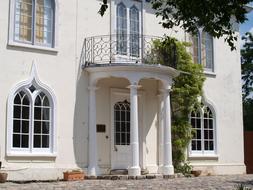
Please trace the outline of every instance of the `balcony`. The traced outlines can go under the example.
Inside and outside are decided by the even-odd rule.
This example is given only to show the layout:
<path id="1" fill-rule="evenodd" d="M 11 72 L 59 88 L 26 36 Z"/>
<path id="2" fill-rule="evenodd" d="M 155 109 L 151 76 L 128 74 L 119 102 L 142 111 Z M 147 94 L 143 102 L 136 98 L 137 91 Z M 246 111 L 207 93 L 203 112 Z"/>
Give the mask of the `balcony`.
<path id="1" fill-rule="evenodd" d="M 177 46 L 173 45 L 171 55 L 161 52 L 156 51 L 154 48 L 154 41 L 161 39 L 163 39 L 159 37 L 149 36 L 135 34 L 133 35 L 109 35 L 97 36 L 85 38 L 83 48 L 81 60 L 84 67 L 100 66 L 104 65 L 120 65 L 143 64 L 156 65 L 161 64 L 159 60 L 163 59 L 163 65 L 169 67 L 176 68 L 177 55 L 176 54 L 176 47 Z"/>

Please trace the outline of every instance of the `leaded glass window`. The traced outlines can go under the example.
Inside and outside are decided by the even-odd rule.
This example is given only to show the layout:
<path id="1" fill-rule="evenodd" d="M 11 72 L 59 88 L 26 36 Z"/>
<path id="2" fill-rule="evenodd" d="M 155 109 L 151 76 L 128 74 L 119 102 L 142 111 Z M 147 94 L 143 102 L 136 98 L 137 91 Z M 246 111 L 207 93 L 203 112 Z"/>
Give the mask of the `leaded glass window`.
<path id="1" fill-rule="evenodd" d="M 50 130 L 50 123 L 51 125 L 50 115 L 51 109 L 49 101 L 47 96 L 42 92 L 36 97 L 35 101 L 34 110 L 34 142 L 33 144 L 34 148 L 49 148 Z"/>
<path id="2" fill-rule="evenodd" d="M 53 47 L 54 21 L 54 13 L 55 13 L 53 0 L 15 0 L 15 12 L 14 33 L 14 37 L 15 41 L 22 42 L 34 45 L 41 45 L 51 47 Z"/>
<path id="3" fill-rule="evenodd" d="M 38 87 L 35 87 L 32 83 L 32 85 L 25 87 L 21 88 L 16 94 L 14 98 L 13 105 L 13 118 L 12 143 L 12 147 L 17 149 L 28 149 L 32 152 L 34 148 L 39 149 L 49 149 L 50 147 L 52 136 L 52 121 L 53 111 L 51 102 L 49 97 L 43 90 Z"/>
<path id="4" fill-rule="evenodd" d="M 115 145 L 130 145 L 130 104 L 126 99 L 125 101 L 116 103 L 114 106 L 114 137 Z"/>
<path id="5" fill-rule="evenodd" d="M 140 41 L 139 36 L 140 31 L 139 30 L 139 10 L 134 6 L 130 8 L 130 56 L 139 57 L 139 50 L 140 46 L 139 45 Z"/>
<path id="6" fill-rule="evenodd" d="M 117 53 L 123 55 L 127 55 L 127 11 L 126 6 L 122 3 L 121 3 L 117 5 Z"/>
<path id="7" fill-rule="evenodd" d="M 214 70 L 213 50 L 213 37 L 209 34 L 207 32 L 201 31 L 200 32 L 194 35 L 190 35 L 190 40 L 192 44 L 191 51 L 194 63 L 197 63 L 202 64 L 205 70 L 213 72 Z"/>
<path id="8" fill-rule="evenodd" d="M 27 92 L 21 91 L 18 93 L 17 93 L 14 99 L 13 110 L 13 131 L 12 140 L 13 147 L 18 148 L 28 148 L 29 146 L 29 135 L 30 129 L 29 131 L 30 119 L 30 110 L 31 106 L 30 101 L 26 93 Z"/>
<path id="9" fill-rule="evenodd" d="M 214 153 L 215 149 L 215 128 L 214 123 L 215 125 L 213 113 L 210 108 L 211 107 L 205 106 L 201 107 L 201 108 L 193 110 L 191 114 L 190 122 L 192 126 L 193 133 L 193 137 L 191 141 L 191 153 L 203 154 L 208 153 Z"/>

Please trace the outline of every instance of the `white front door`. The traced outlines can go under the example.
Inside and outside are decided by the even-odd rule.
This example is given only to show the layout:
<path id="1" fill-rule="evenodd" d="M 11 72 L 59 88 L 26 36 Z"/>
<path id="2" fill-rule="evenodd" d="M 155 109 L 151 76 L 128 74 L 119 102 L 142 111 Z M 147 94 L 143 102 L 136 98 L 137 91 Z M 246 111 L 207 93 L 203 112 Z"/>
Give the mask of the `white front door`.
<path id="1" fill-rule="evenodd" d="M 111 138 L 112 136 L 111 148 L 112 154 L 111 161 L 111 165 L 112 169 L 127 169 L 129 166 L 131 162 L 131 156 L 130 135 L 130 108 L 129 93 L 126 91 L 112 91 L 111 102 L 111 111 L 112 119 L 111 123 L 112 131 Z"/>

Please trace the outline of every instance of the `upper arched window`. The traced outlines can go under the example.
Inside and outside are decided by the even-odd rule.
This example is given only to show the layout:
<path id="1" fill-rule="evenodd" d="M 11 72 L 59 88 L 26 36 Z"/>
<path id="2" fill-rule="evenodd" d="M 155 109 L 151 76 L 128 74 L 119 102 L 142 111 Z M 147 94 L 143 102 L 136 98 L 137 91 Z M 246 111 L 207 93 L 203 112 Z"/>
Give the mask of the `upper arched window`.
<path id="1" fill-rule="evenodd" d="M 122 3 L 121 3 L 117 5 L 117 53 L 122 55 L 126 55 L 127 53 L 127 11 L 126 6 Z"/>
<path id="2" fill-rule="evenodd" d="M 139 21 L 139 11 L 136 6 L 134 6 L 130 8 L 130 56 L 139 57 L 139 52 L 140 42 L 139 36 L 140 32 Z"/>
<path id="3" fill-rule="evenodd" d="M 193 131 L 193 137 L 191 141 L 190 152 L 190 154 L 195 155 L 193 154 L 201 155 L 212 154 L 216 153 L 216 142 L 215 135 L 216 131 L 215 124 L 215 119 L 213 111 L 210 108 L 210 106 L 204 105 L 201 107 L 193 110 L 191 114 L 190 121 Z"/>
<path id="4" fill-rule="evenodd" d="M 8 102 L 9 115 L 8 118 L 8 153 L 12 154 L 19 153 L 26 153 L 30 154 L 43 153 L 47 153 L 52 154 L 55 150 L 55 107 L 55 99 L 50 90 L 46 89 L 44 85 L 38 81 L 36 75 L 35 78 L 31 79 L 17 87 L 10 95 Z"/>
<path id="5" fill-rule="evenodd" d="M 140 48 L 141 42 L 140 35 L 141 21 L 140 23 L 141 17 L 139 3 L 135 2 L 128 3 L 124 4 L 126 2 L 121 2 L 116 5 L 116 22 L 117 50 L 117 54 L 126 56 L 135 57 L 139 57 L 140 55 Z"/>
<path id="6" fill-rule="evenodd" d="M 191 52 L 193 57 L 193 61 L 196 63 L 202 64 L 205 70 L 208 71 L 214 72 L 213 49 L 213 38 L 211 35 L 204 31 L 199 31 L 196 35 L 192 35 L 190 36 L 190 40 L 192 44 Z"/>
<path id="7" fill-rule="evenodd" d="M 13 31 L 14 35 L 14 42 L 20 42 L 28 44 L 35 45 L 50 47 L 54 47 L 54 37 L 55 11 L 55 7 L 54 0 L 15 0 L 14 13 L 14 27 Z"/>

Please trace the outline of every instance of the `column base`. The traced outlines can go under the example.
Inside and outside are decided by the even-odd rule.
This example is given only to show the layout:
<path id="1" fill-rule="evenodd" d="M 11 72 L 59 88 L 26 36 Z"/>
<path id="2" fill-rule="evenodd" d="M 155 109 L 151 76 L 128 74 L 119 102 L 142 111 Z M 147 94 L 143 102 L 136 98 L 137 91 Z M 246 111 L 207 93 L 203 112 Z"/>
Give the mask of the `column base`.
<path id="1" fill-rule="evenodd" d="M 128 175 L 131 176 L 140 176 L 141 175 L 141 171 L 140 167 L 136 166 L 138 167 L 132 167 L 128 169 Z"/>
<path id="2" fill-rule="evenodd" d="M 100 175 L 100 171 L 99 167 L 93 166 L 92 167 L 88 167 L 88 176 L 96 176 Z"/>
<path id="3" fill-rule="evenodd" d="M 159 174 L 163 174 L 163 165 L 159 165 L 158 168 L 158 172 Z"/>
<path id="4" fill-rule="evenodd" d="M 174 169 L 173 165 L 166 165 L 168 166 L 163 166 L 163 175 L 174 175 Z"/>

